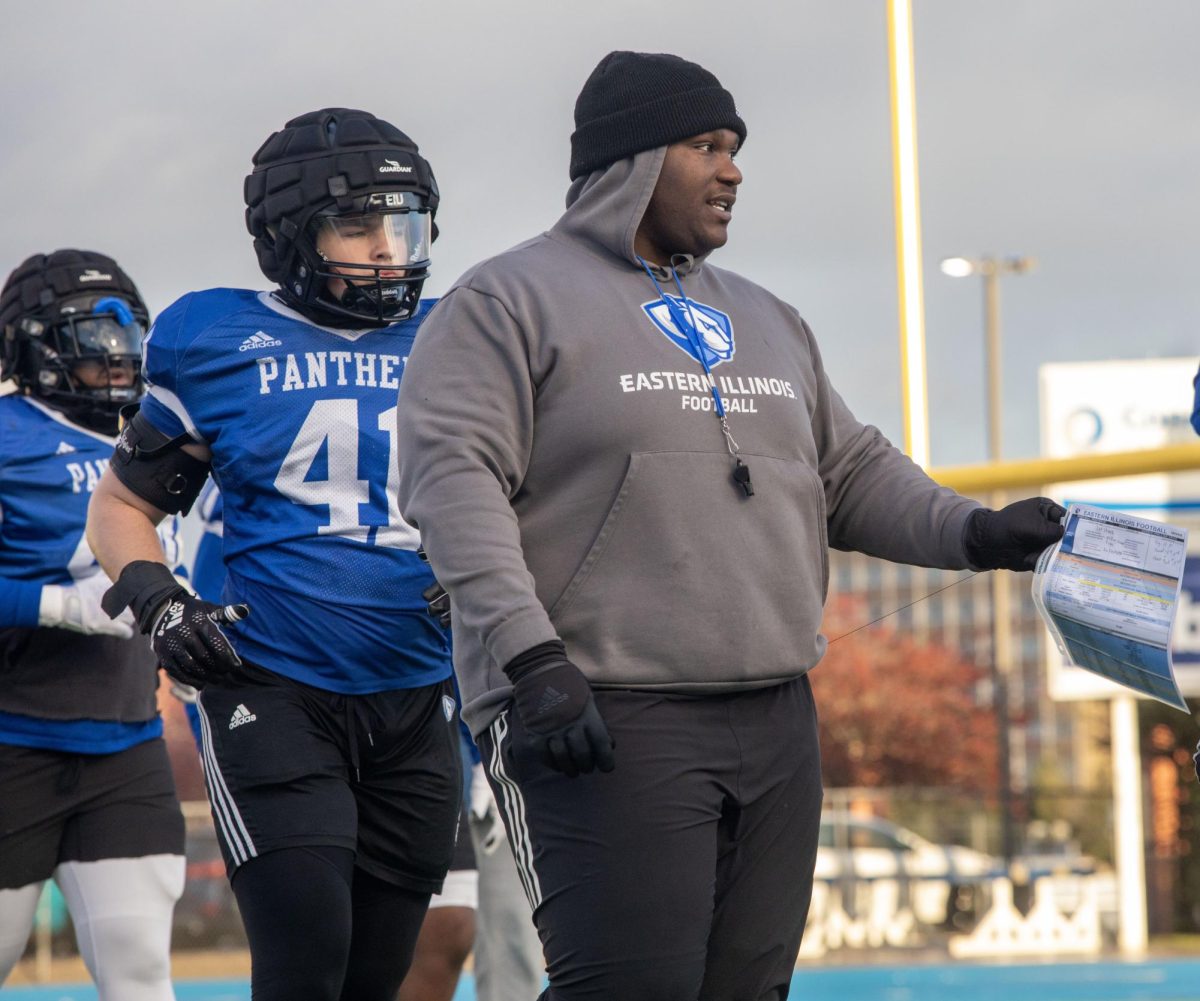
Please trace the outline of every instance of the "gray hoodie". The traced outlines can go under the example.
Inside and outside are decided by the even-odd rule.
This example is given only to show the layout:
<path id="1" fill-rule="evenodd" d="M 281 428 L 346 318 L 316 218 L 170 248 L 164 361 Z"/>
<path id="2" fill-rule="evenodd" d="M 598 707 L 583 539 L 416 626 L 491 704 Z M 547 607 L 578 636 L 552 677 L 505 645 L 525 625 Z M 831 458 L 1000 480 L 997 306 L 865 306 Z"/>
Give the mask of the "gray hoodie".
<path id="1" fill-rule="evenodd" d="M 929 566 L 964 568 L 963 526 L 975 503 L 937 485 L 874 428 L 860 424 L 828 382 L 812 332 L 792 307 L 738 275 L 689 258 L 676 268 L 688 302 L 676 301 L 694 320 L 756 493 L 748 498 L 731 477 L 733 465 L 699 358 L 634 254 L 634 237 L 662 167 L 665 147 L 622 160 L 572 184 L 565 213 L 550 231 L 478 265 L 462 277 L 425 320 L 402 379 L 399 405 L 400 509 L 419 528 L 435 574 L 452 596 L 455 661 L 467 722 L 478 734 L 510 697 L 502 667 L 520 652 L 557 636 L 593 686 L 700 694 L 768 686 L 797 677 L 816 665 L 826 646 L 819 629 L 828 580 L 828 546 Z M 680 296 L 671 274 L 657 271 L 664 293 Z"/>

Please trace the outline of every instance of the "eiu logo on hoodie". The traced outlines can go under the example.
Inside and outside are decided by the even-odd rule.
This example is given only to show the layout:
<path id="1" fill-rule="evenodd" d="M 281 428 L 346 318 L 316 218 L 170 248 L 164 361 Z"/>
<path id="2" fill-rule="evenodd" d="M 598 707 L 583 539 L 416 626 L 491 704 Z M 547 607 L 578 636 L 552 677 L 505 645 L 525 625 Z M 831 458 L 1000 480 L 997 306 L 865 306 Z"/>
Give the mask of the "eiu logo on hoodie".
<path id="1" fill-rule="evenodd" d="M 699 363 L 707 362 L 707 367 L 712 368 L 733 358 L 735 351 L 734 333 L 730 317 L 718 309 L 690 299 L 686 301 L 679 296 L 668 296 L 672 301 L 694 325 L 704 357 L 699 356 L 688 332 L 680 328 L 671 315 L 671 310 L 661 297 L 645 303 L 641 307 L 656 328 L 676 346 Z"/>

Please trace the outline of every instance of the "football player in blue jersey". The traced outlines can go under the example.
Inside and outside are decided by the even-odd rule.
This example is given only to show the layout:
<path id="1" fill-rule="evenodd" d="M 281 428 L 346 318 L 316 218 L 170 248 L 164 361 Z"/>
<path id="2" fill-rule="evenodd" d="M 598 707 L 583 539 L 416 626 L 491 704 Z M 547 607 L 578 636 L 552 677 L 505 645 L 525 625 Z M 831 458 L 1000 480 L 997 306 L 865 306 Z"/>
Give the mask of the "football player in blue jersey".
<path id="1" fill-rule="evenodd" d="M 135 285 L 111 258 L 91 251 L 63 250 L 32 256 L 13 271 L 0 294 L 3 394 L 0 398 L 0 736 L 0 984 L 5 980 L 27 943 L 43 883 L 53 875 L 72 914 L 81 953 L 104 1001 L 167 1001 L 172 998 L 169 957 L 172 912 L 184 884 L 184 829 L 156 707 L 157 670 L 153 653 L 128 614 L 111 620 L 100 608 L 101 596 L 110 585 L 84 540 L 87 504 L 112 454 L 120 407 L 140 397 L 140 342 L 148 314 Z M 171 519 L 151 543 L 163 565 L 178 563 Z"/>
<path id="2" fill-rule="evenodd" d="M 473 841 L 469 836 L 465 802 L 454 856 L 441 892 L 432 897 L 414 949 L 412 963 L 394 1001 L 451 1001 L 467 957 L 475 942 L 475 915 L 480 894 Z M 210 601 L 218 601 L 226 578 L 222 553 L 223 503 L 214 479 L 208 479 L 193 508 L 203 528 L 191 568 L 190 583 L 198 595 Z M 204 748 L 195 688 L 174 682 L 172 692 L 183 704 L 198 747 Z M 460 722 L 465 777 L 478 755 L 466 727 Z M 526 904 L 517 884 L 520 905 Z M 536 993 L 535 985 L 527 993 L 531 999 Z M 533 928 L 526 912 L 526 924 Z"/>
<path id="3" fill-rule="evenodd" d="M 432 304 L 419 298 L 428 270 L 438 192 L 432 172 L 411 138 L 366 112 L 332 107 L 297 117 L 263 143 L 245 183 L 246 219 L 263 272 L 278 287 L 269 293 L 218 288 L 185 296 L 161 314 L 143 344 L 147 398 L 126 425 L 91 507 L 89 538 L 116 584 L 104 600 L 110 613 L 129 607 L 171 676 L 198 688 L 206 780 L 215 822 L 250 944 L 254 998 L 392 1000 L 404 975 L 431 894 L 439 890 L 452 857 L 460 808 L 461 772 L 448 640 L 421 597 L 434 578 L 417 553 L 420 538 L 396 507 L 396 403 L 399 380 L 419 325 Z M 226 575 L 221 604 L 202 601 L 176 582 L 150 543 L 157 520 L 190 506 L 210 472 L 222 489 Z"/>

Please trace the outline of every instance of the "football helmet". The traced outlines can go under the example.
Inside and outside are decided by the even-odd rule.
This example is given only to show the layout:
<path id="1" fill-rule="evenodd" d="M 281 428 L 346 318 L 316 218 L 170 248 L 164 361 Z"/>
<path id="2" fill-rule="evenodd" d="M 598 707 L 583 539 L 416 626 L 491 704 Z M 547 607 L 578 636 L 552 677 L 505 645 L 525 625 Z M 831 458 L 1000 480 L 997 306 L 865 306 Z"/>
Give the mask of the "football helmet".
<path id="1" fill-rule="evenodd" d="M 284 300 L 317 322 L 342 326 L 383 326 L 405 319 L 415 311 L 430 268 L 430 246 L 438 232 L 434 220 L 440 195 L 431 169 L 410 138 L 394 126 L 364 111 L 329 107 L 294 118 L 265 142 L 254 156 L 252 173 L 245 179 L 246 220 L 263 274 L 280 286 Z"/>
<path id="2" fill-rule="evenodd" d="M 148 311 L 134 283 L 112 258 L 92 251 L 63 248 L 50 254 L 35 254 L 18 266 L 9 276 L 0 294 L 0 328 L 3 338 L 0 353 L 0 376 L 13 379 L 24 389 L 82 425 L 107 434 L 116 434 L 120 408 L 142 397 L 141 344 L 148 322 Z"/>

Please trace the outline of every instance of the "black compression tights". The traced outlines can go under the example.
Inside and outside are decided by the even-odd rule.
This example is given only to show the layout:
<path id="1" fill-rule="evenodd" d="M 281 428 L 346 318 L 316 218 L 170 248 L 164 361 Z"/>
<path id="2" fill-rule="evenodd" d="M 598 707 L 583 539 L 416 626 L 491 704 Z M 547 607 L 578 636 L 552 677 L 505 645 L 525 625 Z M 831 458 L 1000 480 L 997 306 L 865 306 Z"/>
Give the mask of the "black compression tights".
<path id="1" fill-rule="evenodd" d="M 407 971 L 430 895 L 404 890 L 354 868 L 354 853 L 347 849 L 316 846 L 277 850 L 252 859 L 238 868 L 232 882 L 252 953 L 252 1001 L 393 1001 Z"/>

